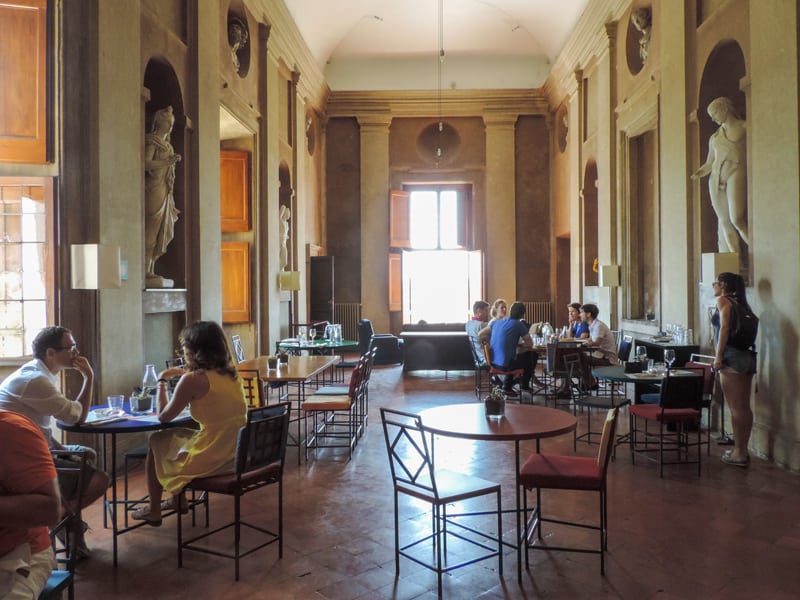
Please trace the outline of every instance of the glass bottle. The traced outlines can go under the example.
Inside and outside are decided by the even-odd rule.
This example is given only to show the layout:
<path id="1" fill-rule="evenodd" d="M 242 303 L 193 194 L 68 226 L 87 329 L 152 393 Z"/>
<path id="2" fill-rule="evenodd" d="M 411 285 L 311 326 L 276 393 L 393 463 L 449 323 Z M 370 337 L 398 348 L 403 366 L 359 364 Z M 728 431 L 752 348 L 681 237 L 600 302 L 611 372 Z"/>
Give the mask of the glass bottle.
<path id="1" fill-rule="evenodd" d="M 135 412 L 142 414 L 150 413 L 153 409 L 155 396 L 158 384 L 158 378 L 156 373 L 154 363 L 145 365 L 142 383 L 142 391 L 139 398 L 139 406 Z"/>

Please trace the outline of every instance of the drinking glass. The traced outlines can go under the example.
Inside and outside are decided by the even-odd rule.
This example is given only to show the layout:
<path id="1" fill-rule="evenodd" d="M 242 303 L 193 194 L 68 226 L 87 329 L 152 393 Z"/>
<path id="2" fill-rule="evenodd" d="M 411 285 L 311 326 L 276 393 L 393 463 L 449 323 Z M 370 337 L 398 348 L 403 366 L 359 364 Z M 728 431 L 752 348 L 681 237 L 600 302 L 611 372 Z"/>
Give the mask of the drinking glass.
<path id="1" fill-rule="evenodd" d="M 125 396 L 123 395 L 111 395 L 107 397 L 107 402 L 110 415 L 116 415 L 121 414 L 125 411 L 123 409 Z"/>
<path id="2" fill-rule="evenodd" d="M 664 358 L 667 365 L 668 370 L 672 370 L 672 366 L 675 361 L 675 353 L 674 349 L 666 349 L 664 352 Z"/>
<path id="3" fill-rule="evenodd" d="M 643 362 L 647 360 L 647 348 L 644 346 L 637 346 L 636 351 L 636 357 L 639 362 Z"/>
<path id="4" fill-rule="evenodd" d="M 311 327 L 308 332 L 312 345 L 317 335 L 317 331 L 316 327 Z"/>

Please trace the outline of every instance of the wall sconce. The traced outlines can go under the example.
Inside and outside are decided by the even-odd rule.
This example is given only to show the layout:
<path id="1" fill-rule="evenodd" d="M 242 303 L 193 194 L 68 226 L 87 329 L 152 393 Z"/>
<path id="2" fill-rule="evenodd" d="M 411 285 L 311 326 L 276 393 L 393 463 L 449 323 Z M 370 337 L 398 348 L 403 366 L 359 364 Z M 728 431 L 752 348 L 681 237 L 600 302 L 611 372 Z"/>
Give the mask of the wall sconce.
<path id="1" fill-rule="evenodd" d="M 739 257 L 738 253 L 703 253 L 701 259 L 701 282 L 708 283 L 714 281 L 719 273 L 726 272 L 739 273 Z"/>
<path id="2" fill-rule="evenodd" d="M 299 271 L 280 271 L 278 281 L 279 289 L 285 291 L 300 291 L 300 275 Z"/>
<path id="3" fill-rule="evenodd" d="M 72 244 L 71 249 L 71 289 L 89 289 L 93 290 L 106 289 L 117 289 L 121 288 L 120 263 L 120 248 L 116 246 L 96 244 Z"/>
<path id="4" fill-rule="evenodd" d="M 620 269 L 619 265 L 601 265 L 599 269 L 599 287 L 620 287 Z"/>

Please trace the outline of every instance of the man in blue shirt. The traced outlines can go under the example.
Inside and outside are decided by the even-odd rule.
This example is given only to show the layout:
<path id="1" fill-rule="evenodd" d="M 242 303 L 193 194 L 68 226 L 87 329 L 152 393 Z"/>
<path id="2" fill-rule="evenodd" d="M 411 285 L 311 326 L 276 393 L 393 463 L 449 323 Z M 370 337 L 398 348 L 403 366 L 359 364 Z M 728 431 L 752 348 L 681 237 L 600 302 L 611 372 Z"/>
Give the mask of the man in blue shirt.
<path id="1" fill-rule="evenodd" d="M 523 369 L 523 375 L 520 385 L 522 391 L 531 391 L 530 383 L 538 357 L 533 350 L 533 343 L 528 326 L 523 320 L 525 312 L 525 305 L 520 302 L 514 302 L 509 311 L 509 317 L 496 320 L 491 323 L 478 334 L 481 341 L 489 341 L 493 366 L 507 370 L 514 369 Z M 507 375 L 503 384 L 505 394 L 512 397 L 518 394 L 512 389 L 514 381 L 512 375 Z"/>

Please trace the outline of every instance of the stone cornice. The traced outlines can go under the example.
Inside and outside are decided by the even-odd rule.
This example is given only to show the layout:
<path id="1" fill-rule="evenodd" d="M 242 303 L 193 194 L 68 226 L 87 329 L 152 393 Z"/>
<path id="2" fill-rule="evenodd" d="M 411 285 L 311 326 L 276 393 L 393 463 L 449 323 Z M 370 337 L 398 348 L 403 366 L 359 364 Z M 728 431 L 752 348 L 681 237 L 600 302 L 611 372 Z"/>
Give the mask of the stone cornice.
<path id="1" fill-rule="evenodd" d="M 589 65 L 599 56 L 608 51 L 610 39 L 606 24 L 620 19 L 630 4 L 630 0 L 591 0 L 580 18 L 567 42 L 557 58 L 546 83 L 543 87 L 552 105 L 556 106 L 562 102 L 563 98 L 575 93 L 575 83 L 573 77 L 576 68 L 584 68 Z"/>
<path id="2" fill-rule="evenodd" d="M 298 94 L 307 99 L 306 103 L 310 104 L 320 111 L 324 110 L 325 103 L 329 90 L 324 74 L 313 58 L 289 12 L 282 0 L 245 0 L 245 4 L 257 19 L 269 28 L 268 50 L 271 55 L 282 60 L 291 70 L 301 74 L 298 87 Z"/>
<path id="3" fill-rule="evenodd" d="M 531 115 L 546 114 L 548 110 L 547 101 L 541 90 L 442 90 L 441 94 L 434 90 L 408 91 L 334 91 L 330 93 L 327 108 L 328 117 L 356 116 L 386 110 L 394 117 L 483 117 L 486 113 L 518 115 L 522 114 Z"/>

